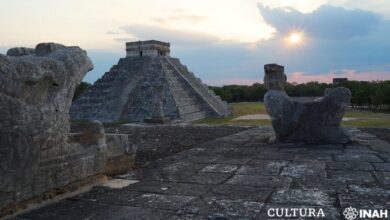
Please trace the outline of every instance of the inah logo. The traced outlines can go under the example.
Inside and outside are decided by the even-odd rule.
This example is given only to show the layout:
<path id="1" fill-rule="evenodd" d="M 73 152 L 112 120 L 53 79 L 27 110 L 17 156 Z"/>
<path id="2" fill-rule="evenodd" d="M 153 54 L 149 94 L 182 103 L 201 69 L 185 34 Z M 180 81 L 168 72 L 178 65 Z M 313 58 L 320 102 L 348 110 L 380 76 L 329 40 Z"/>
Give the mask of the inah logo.
<path id="1" fill-rule="evenodd" d="M 347 220 L 353 220 L 357 218 L 358 214 L 358 213 L 357 209 L 350 206 L 351 207 L 346 208 L 343 213 L 343 214 Z"/>
<path id="2" fill-rule="evenodd" d="M 361 209 L 357 210 L 357 209 L 350 206 L 344 210 L 343 214 L 347 220 L 353 220 L 357 218 L 363 219 L 372 218 L 383 218 L 387 219 L 388 217 L 388 210 L 386 209 Z"/>

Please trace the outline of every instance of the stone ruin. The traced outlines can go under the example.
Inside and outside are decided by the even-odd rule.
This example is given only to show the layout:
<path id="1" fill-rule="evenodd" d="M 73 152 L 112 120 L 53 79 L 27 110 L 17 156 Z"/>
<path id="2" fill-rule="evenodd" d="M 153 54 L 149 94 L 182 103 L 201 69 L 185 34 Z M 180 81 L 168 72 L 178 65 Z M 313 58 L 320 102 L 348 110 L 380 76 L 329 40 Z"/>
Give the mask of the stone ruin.
<path id="1" fill-rule="evenodd" d="M 335 88 L 327 92 L 325 96 L 320 101 L 304 102 L 294 101 L 288 96 L 284 90 L 284 85 L 287 79 L 284 73 L 284 67 L 276 64 L 268 64 L 264 66 L 265 73 L 264 82 L 268 90 L 264 97 L 264 101 L 267 111 L 271 118 L 273 127 L 276 134 L 276 140 L 282 142 L 324 143 L 347 143 L 350 139 L 349 137 L 340 126 L 341 121 L 350 103 L 351 93 L 347 88 L 341 87 Z"/>
<path id="2" fill-rule="evenodd" d="M 80 83 L 85 74 L 93 68 L 92 63 L 85 52 L 78 47 L 67 47 L 63 45 L 52 43 L 42 43 L 37 45 L 35 49 L 25 48 L 14 48 L 9 50 L 6 55 L 0 54 L 0 217 L 3 210 L 7 207 L 32 198 L 36 198 L 54 189 L 59 190 L 66 185 L 73 184 L 100 174 L 108 174 L 121 172 L 132 167 L 136 147 L 128 142 L 127 135 L 113 134 L 106 134 L 100 122 L 90 122 L 82 132 L 76 133 L 69 133 L 69 111 L 76 86 Z M 121 162 L 121 167 L 113 164 Z"/>
<path id="3" fill-rule="evenodd" d="M 230 115 L 230 110 L 226 102 L 222 101 L 219 96 L 217 96 L 191 72 L 176 58 L 170 57 L 170 44 L 158 41 L 153 40 L 149 41 L 144 41 L 130 42 L 126 43 L 127 56 L 119 60 L 118 64 L 114 65 L 103 77 L 96 81 L 92 87 L 73 102 L 70 113 L 72 119 L 81 120 L 99 120 L 105 122 L 165 122 L 169 120 L 184 121 L 192 121 L 211 116 L 223 117 Z"/>

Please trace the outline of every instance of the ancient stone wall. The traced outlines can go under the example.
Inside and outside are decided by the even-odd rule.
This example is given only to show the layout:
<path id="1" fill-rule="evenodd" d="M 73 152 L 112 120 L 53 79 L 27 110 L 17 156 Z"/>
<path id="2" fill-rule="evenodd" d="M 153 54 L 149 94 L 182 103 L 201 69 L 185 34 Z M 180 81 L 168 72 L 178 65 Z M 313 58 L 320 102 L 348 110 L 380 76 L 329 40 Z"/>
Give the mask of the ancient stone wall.
<path id="1" fill-rule="evenodd" d="M 106 155 L 105 169 L 104 171 L 106 175 L 112 175 L 125 173 L 133 168 L 135 160 L 138 144 L 139 143 L 137 139 L 129 139 L 129 136 L 126 134 L 117 134 L 111 133 L 106 135 L 106 142 L 105 157 Z"/>
<path id="2" fill-rule="evenodd" d="M 217 138 L 227 136 L 251 128 L 247 126 L 213 125 L 192 125 L 188 124 L 182 125 L 135 125 L 118 126 L 108 127 L 105 128 L 106 132 L 111 134 L 115 133 L 128 135 L 130 149 L 136 149 L 136 164 L 139 166 L 146 162 L 158 159 L 190 148 L 199 146 L 203 143 Z M 79 127 L 74 130 L 81 130 Z"/>

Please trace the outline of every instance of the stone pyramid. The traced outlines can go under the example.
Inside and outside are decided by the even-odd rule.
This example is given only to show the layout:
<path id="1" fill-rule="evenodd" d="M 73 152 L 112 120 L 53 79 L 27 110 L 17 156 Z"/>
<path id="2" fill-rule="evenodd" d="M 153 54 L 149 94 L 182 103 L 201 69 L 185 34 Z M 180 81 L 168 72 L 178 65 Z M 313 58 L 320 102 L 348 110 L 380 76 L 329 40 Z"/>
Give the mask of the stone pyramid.
<path id="1" fill-rule="evenodd" d="M 170 57 L 170 44 L 158 41 L 153 40 L 147 41 L 130 42 L 126 43 L 127 56 L 123 58 L 98 80 L 94 84 L 91 88 L 82 94 L 78 99 L 73 102 L 70 112 L 71 118 L 75 120 L 99 120 L 105 122 L 141 122 L 154 117 L 162 117 L 166 119 L 177 121 L 192 121 L 211 116 L 222 117 L 230 115 L 230 111 L 226 102 L 222 101 L 219 97 L 197 78 L 181 63 L 179 59 Z"/>

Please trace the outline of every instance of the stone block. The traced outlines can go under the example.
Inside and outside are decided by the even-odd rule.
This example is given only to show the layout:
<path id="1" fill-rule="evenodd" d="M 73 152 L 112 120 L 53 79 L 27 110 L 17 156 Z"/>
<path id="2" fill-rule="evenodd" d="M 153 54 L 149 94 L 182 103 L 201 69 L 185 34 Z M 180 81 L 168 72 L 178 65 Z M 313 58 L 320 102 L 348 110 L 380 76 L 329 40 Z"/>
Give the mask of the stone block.
<path id="1" fill-rule="evenodd" d="M 361 153 L 347 153 L 349 154 L 336 155 L 335 158 L 336 161 L 344 162 L 348 161 L 365 162 L 384 162 L 377 154 Z"/>
<path id="2" fill-rule="evenodd" d="M 168 210 L 178 210 L 185 206 L 187 204 L 194 200 L 196 197 L 191 196 L 171 195 L 166 195 L 149 193 L 145 193 L 140 196 L 129 201 L 129 204 L 135 206 L 145 206 L 145 207 L 161 209 Z"/>
<path id="3" fill-rule="evenodd" d="M 185 180 L 185 182 L 191 183 L 208 184 L 215 184 L 213 185 L 219 184 L 231 177 L 231 174 L 219 173 L 199 173 L 192 176 Z"/>
<path id="4" fill-rule="evenodd" d="M 327 168 L 330 170 L 344 170 L 361 171 L 373 171 L 374 169 L 374 168 L 370 163 L 366 162 L 354 161 L 350 161 L 352 162 L 327 162 Z"/>
<path id="5" fill-rule="evenodd" d="M 130 140 L 129 139 L 128 135 L 124 134 L 106 134 L 106 147 L 105 151 L 107 160 L 106 164 L 105 173 L 109 175 L 119 174 L 124 173 L 132 169 L 134 165 L 136 153 L 138 145 L 139 144 L 135 142 Z"/>
<path id="6" fill-rule="evenodd" d="M 278 190 L 272 194 L 270 201 L 270 203 L 279 204 L 293 204 L 300 205 L 321 206 L 331 206 L 335 204 L 336 200 L 336 199 L 329 194 L 329 192 L 318 190 L 311 190 L 291 189 L 280 189 L 282 190 Z"/>

